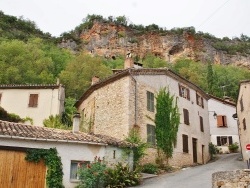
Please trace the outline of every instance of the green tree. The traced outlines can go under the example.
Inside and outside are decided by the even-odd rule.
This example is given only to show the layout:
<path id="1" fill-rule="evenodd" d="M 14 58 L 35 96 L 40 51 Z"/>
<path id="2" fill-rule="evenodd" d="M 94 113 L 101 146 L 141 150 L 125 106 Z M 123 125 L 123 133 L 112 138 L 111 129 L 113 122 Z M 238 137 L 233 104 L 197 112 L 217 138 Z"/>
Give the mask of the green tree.
<path id="1" fill-rule="evenodd" d="M 143 59 L 142 64 L 143 62 L 143 67 L 148 68 L 156 68 L 165 67 L 167 66 L 167 62 L 159 57 L 157 57 L 153 54 L 150 53 L 146 55 Z"/>
<path id="2" fill-rule="evenodd" d="M 213 69 L 212 64 L 210 61 L 207 65 L 207 84 L 208 92 L 211 94 L 213 94 L 214 77 Z"/>
<path id="3" fill-rule="evenodd" d="M 162 151 L 166 157 L 168 162 L 168 159 L 172 157 L 173 153 L 174 143 L 176 143 L 178 129 L 180 121 L 180 117 L 179 110 L 177 104 L 177 98 L 171 95 L 169 91 L 165 88 L 161 88 L 158 93 L 156 97 L 156 107 L 155 122 L 156 128 L 155 133 L 156 131 L 156 136 L 158 152 L 159 156 L 161 154 L 160 152 Z"/>
<path id="4" fill-rule="evenodd" d="M 63 84 L 65 85 L 66 89 L 66 96 L 78 99 L 91 84 L 92 77 L 97 75 L 100 79 L 112 74 L 111 70 L 103 64 L 103 59 L 99 57 L 92 57 L 89 55 L 82 53 L 75 58 L 67 65 L 65 70 L 61 72 L 60 76 L 59 76 Z"/>
<path id="5" fill-rule="evenodd" d="M 44 126 L 47 127 L 51 128 L 64 129 L 70 129 L 70 127 L 62 123 L 61 118 L 62 117 L 58 115 L 52 116 L 54 115 L 50 115 L 49 118 L 45 119 L 43 122 Z"/>

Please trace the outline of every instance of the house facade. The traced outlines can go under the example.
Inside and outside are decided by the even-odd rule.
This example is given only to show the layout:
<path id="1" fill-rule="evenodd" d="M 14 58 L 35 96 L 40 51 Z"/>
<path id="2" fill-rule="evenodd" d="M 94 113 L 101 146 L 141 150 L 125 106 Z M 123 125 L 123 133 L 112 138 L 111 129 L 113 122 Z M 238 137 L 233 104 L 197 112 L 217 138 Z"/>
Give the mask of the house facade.
<path id="1" fill-rule="evenodd" d="M 51 84 L 49 85 L 0 85 L 0 106 L 4 108 L 8 113 L 13 113 L 18 115 L 22 118 L 30 117 L 33 121 L 33 124 L 39 126 L 43 126 L 43 120 L 47 118 L 51 115 L 60 115 L 64 110 L 65 91 L 63 86 L 60 84 Z"/>
<path id="2" fill-rule="evenodd" d="M 246 145 L 249 144 L 250 144 L 250 125 L 249 127 L 250 121 L 250 97 L 249 99 L 250 93 L 250 80 L 248 80 L 240 82 L 237 104 L 237 114 L 239 130 L 239 135 L 242 151 L 242 155 L 244 160 L 249 160 L 250 157 L 249 152 L 247 154 Z"/>
<path id="3" fill-rule="evenodd" d="M 156 112 L 155 107 L 156 102 L 155 97 L 160 89 L 165 87 L 169 90 L 171 94 L 176 96 L 179 109 L 181 116 L 179 128 L 177 136 L 177 142 L 175 145 L 173 158 L 169 161 L 170 164 L 179 166 L 186 165 L 190 165 L 196 163 L 205 163 L 209 160 L 208 145 L 210 141 L 209 124 L 207 106 L 207 101 L 208 97 L 200 88 L 168 69 L 159 69 L 130 68 L 118 71 L 113 75 L 105 80 L 95 83 L 87 90 L 76 104 L 79 113 L 81 113 L 81 124 L 85 130 L 97 134 L 103 134 L 122 139 L 126 138 L 133 127 L 139 130 L 141 138 L 152 146 L 148 151 L 149 155 L 145 156 L 143 162 L 154 162 L 157 155 L 155 145 L 155 125 L 153 121 Z M 132 62 L 126 59 L 125 63 L 125 67 L 131 67 Z"/>
<path id="4" fill-rule="evenodd" d="M 228 99 L 221 99 L 217 97 L 213 96 L 210 95 L 210 99 L 208 100 L 209 122 L 210 126 L 211 142 L 215 145 L 217 146 L 220 151 L 220 153 L 228 153 L 230 152 L 228 148 L 228 146 L 234 143 L 240 144 L 239 139 L 237 120 L 232 115 L 236 113 L 236 104 Z"/>
<path id="5" fill-rule="evenodd" d="M 0 183 L 1 187 L 21 187 L 37 187 L 37 185 L 42 185 L 39 187 L 45 187 L 46 182 L 45 178 L 46 174 L 46 168 L 45 164 L 41 162 L 37 164 L 28 162 L 25 159 L 27 149 L 45 149 L 56 148 L 61 159 L 63 172 L 63 183 L 64 187 L 71 188 L 76 187 L 79 181 L 79 178 L 76 171 L 79 169 L 79 165 L 93 162 L 96 157 L 97 157 L 104 161 L 107 165 L 111 166 L 116 164 L 119 162 L 125 163 L 132 167 L 133 163 L 133 158 L 132 154 L 125 155 L 122 148 L 127 147 L 131 147 L 132 145 L 115 138 L 98 135 L 92 135 L 80 132 L 75 132 L 67 130 L 62 130 L 36 126 L 26 125 L 17 123 L 13 123 L 0 120 L 0 156 L 1 160 L 0 165 Z"/>

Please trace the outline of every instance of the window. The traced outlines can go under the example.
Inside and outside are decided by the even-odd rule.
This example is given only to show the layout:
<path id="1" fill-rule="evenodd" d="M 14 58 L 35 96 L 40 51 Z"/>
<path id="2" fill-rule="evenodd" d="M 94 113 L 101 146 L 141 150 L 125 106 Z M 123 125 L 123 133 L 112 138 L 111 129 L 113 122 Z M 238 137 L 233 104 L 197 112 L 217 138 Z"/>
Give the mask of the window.
<path id="1" fill-rule="evenodd" d="M 227 146 L 232 144 L 233 142 L 232 136 L 217 136 L 217 146 Z"/>
<path id="2" fill-rule="evenodd" d="M 0 105 L 1 103 L 2 93 L 0 93 Z"/>
<path id="3" fill-rule="evenodd" d="M 189 100 L 190 100 L 190 93 L 189 89 L 179 84 L 179 94 L 180 96 Z"/>
<path id="4" fill-rule="evenodd" d="M 151 92 L 147 91 L 147 110 L 153 112 L 154 112 L 154 94 Z"/>
<path id="5" fill-rule="evenodd" d="M 204 132 L 203 121 L 203 117 L 200 116 L 200 128 L 201 132 Z"/>
<path id="6" fill-rule="evenodd" d="M 28 106 L 31 107 L 37 107 L 38 105 L 38 94 L 30 94 L 29 98 L 29 102 Z"/>
<path id="7" fill-rule="evenodd" d="M 147 143 L 148 143 L 153 146 L 155 146 L 155 126 L 148 124 L 147 125 Z"/>
<path id="8" fill-rule="evenodd" d="M 217 115 L 217 127 L 227 127 L 227 120 L 225 115 Z"/>
<path id="9" fill-rule="evenodd" d="M 184 135 L 183 133 L 182 137 L 183 143 L 183 151 L 184 153 L 188 153 L 189 152 L 188 147 L 188 135 Z"/>
<path id="10" fill-rule="evenodd" d="M 91 162 L 85 161 L 71 161 L 70 174 L 70 179 L 73 180 L 79 180 L 78 172 L 79 168 L 82 168 L 80 167 L 85 166 Z"/>
<path id="11" fill-rule="evenodd" d="M 197 92 L 196 95 L 196 99 L 197 105 L 202 106 L 200 107 L 204 108 L 204 104 L 203 99 Z"/>
<path id="12" fill-rule="evenodd" d="M 244 117 L 243 122 L 243 129 L 246 130 L 246 121 Z"/>
<path id="13" fill-rule="evenodd" d="M 243 98 L 241 97 L 240 101 L 240 105 L 241 113 L 244 109 L 243 102 Z"/>
<path id="14" fill-rule="evenodd" d="M 184 123 L 187 125 L 191 124 L 189 122 L 189 111 L 187 109 L 183 109 L 184 119 Z"/>

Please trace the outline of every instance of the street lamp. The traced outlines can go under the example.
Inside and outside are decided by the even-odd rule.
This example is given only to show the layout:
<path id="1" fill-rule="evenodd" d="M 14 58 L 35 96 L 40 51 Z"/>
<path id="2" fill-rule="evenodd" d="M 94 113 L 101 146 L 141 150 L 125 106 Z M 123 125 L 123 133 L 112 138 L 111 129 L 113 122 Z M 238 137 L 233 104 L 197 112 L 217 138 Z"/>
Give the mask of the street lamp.
<path id="1" fill-rule="evenodd" d="M 213 112 L 214 113 L 213 116 L 215 120 L 217 117 L 217 113 L 214 111 L 207 111 L 209 112 Z"/>

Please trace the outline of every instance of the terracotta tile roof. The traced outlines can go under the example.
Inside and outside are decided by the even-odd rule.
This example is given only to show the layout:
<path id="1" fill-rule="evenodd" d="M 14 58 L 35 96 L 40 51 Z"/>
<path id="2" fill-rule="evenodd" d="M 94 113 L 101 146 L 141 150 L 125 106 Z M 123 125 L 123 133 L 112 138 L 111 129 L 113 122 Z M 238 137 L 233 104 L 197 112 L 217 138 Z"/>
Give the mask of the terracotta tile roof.
<path id="1" fill-rule="evenodd" d="M 113 70 L 114 74 L 111 76 L 89 87 L 87 90 L 75 104 L 76 107 L 78 107 L 91 93 L 100 88 L 110 83 L 114 82 L 119 79 L 129 75 L 133 76 L 142 75 L 166 75 L 178 81 L 187 85 L 191 88 L 195 90 L 200 92 L 205 99 L 209 99 L 209 96 L 199 87 L 193 83 L 181 76 L 176 73 L 170 69 L 164 68 L 139 68 L 141 69 L 129 68 L 131 69 L 116 70 L 118 71 Z"/>
<path id="2" fill-rule="evenodd" d="M 210 98 L 221 102 L 221 103 L 230 105 L 234 107 L 236 107 L 236 103 L 233 101 L 228 101 L 224 99 L 222 99 L 220 98 L 209 94 L 209 96 Z"/>
<path id="3" fill-rule="evenodd" d="M 67 142 L 87 144 L 102 145 L 112 145 L 122 147 L 131 147 L 131 144 L 111 137 L 108 139 L 99 135 L 97 136 L 81 132 L 73 133 L 73 132 L 69 130 L 65 130 L 49 128 L 37 126 L 27 125 L 23 124 L 4 121 L 0 120 L 0 138 L 5 138 L 22 139 L 31 140 L 48 141 Z"/>
<path id="4" fill-rule="evenodd" d="M 63 85 L 59 84 L 60 85 L 56 84 L 19 84 L 21 85 L 15 84 L 10 84 L 6 85 L 0 85 L 0 89 L 53 89 L 61 87 L 59 86 L 64 87 Z"/>

